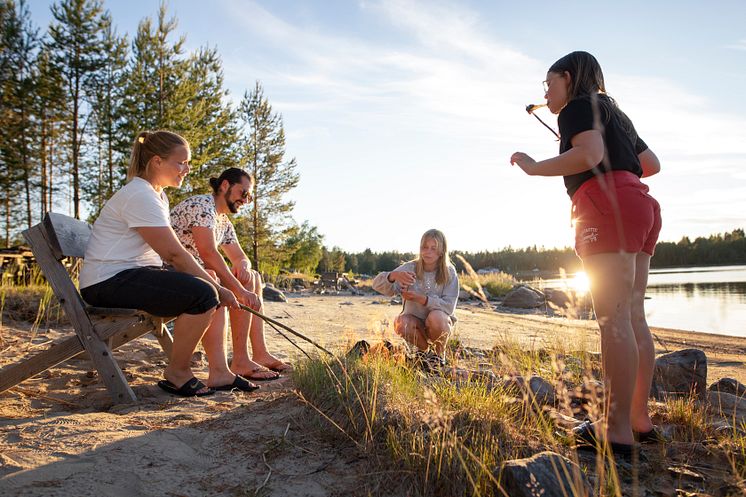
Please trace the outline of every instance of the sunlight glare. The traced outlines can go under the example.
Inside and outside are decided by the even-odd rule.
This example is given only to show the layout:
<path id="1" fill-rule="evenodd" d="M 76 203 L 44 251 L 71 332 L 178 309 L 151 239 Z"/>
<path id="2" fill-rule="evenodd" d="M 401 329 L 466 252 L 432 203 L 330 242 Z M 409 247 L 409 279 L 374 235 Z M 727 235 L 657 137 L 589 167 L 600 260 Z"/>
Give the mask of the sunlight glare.
<path id="1" fill-rule="evenodd" d="M 580 294 L 584 294 L 590 291 L 590 282 L 588 277 L 586 273 L 581 271 L 574 275 L 570 282 L 570 286 L 574 289 L 576 293 Z"/>

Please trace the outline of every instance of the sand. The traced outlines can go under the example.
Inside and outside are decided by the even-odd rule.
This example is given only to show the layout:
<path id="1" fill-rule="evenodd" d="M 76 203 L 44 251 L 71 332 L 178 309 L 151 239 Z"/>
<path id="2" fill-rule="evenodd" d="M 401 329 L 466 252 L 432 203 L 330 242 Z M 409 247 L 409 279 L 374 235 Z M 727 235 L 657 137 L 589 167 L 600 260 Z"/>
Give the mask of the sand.
<path id="1" fill-rule="evenodd" d="M 295 394 L 291 377 L 263 383 L 260 392 L 248 394 L 222 392 L 198 400 L 171 397 L 156 386 L 166 362 L 156 340 L 147 336 L 126 345 L 115 353 L 141 403 L 114 407 L 87 359 L 72 359 L 0 395 L 0 495 L 48 496 L 61 495 L 163 496 L 236 495 L 286 496 L 360 495 L 372 466 L 351 443 L 333 434 L 334 429 L 315 415 Z M 401 308 L 378 296 L 311 296 L 291 296 L 288 303 L 267 303 L 267 314 L 332 349 L 340 349 L 362 338 L 372 342 L 392 337 L 391 324 Z M 542 348 L 562 343 L 571 348 L 598 349 L 598 335 L 594 323 L 530 315 L 500 314 L 473 304 L 459 305 L 457 335 L 464 345 L 489 349 L 499 340 L 511 339 L 528 347 Z M 702 348 L 708 356 L 709 382 L 728 375 L 746 383 L 746 339 L 654 328 L 659 353 L 690 347 Z M 33 332 L 28 324 L 3 325 L 0 348 L 0 367 L 69 334 L 69 329 L 43 329 Z M 285 360 L 296 361 L 302 356 L 299 350 L 269 328 L 266 332 L 270 349 Z M 206 362 L 199 353 L 195 358 L 195 370 L 200 377 L 206 377 Z M 313 346 L 300 346 L 313 355 Z"/>

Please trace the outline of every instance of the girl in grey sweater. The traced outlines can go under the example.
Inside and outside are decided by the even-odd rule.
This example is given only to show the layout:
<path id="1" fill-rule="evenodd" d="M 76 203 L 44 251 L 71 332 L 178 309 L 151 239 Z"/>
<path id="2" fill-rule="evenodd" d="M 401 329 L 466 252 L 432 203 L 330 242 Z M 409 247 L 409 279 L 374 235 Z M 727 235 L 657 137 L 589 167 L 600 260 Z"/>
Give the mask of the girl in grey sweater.
<path id="1" fill-rule="evenodd" d="M 430 343 L 434 344 L 435 352 L 442 362 L 446 343 L 456 320 L 455 309 L 459 292 L 459 283 L 456 271 L 449 258 L 444 234 L 440 230 L 432 229 L 424 233 L 421 239 L 418 258 L 403 264 L 391 272 L 380 272 L 373 281 L 373 289 L 390 297 L 400 292 L 404 303 L 403 310 L 394 323 L 395 332 L 420 351 L 427 351 Z"/>

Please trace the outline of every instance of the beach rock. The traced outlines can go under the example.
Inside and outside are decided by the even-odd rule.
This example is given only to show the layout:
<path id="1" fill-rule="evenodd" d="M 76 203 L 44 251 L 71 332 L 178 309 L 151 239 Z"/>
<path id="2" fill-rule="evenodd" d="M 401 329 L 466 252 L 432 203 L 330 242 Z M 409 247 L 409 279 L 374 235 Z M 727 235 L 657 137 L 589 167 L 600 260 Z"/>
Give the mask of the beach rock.
<path id="1" fill-rule="evenodd" d="M 723 393 L 728 393 L 740 397 L 746 396 L 746 386 L 739 382 L 735 379 L 731 378 L 722 378 L 712 384 L 711 384 L 708 390 L 713 391 L 717 391 Z"/>
<path id="2" fill-rule="evenodd" d="M 276 288 L 271 283 L 267 283 L 263 289 L 262 295 L 264 300 L 276 302 L 287 302 L 287 299 L 283 293 L 283 292 Z"/>
<path id="3" fill-rule="evenodd" d="M 698 349 L 685 349 L 659 356 L 655 362 L 654 376 L 651 391 L 651 396 L 661 400 L 667 397 L 686 396 L 693 394 L 700 400 L 706 400 L 707 376 L 707 361 L 705 353 Z"/>
<path id="4" fill-rule="evenodd" d="M 528 286 L 521 285 L 513 288 L 504 298 L 502 302 L 502 306 L 528 309 L 540 307 L 545 304 L 545 297 L 543 293 Z"/>
<path id="5" fill-rule="evenodd" d="M 495 478 L 500 480 L 504 494 L 513 497 L 565 497 L 569 495 L 590 495 L 590 486 L 583 473 L 577 465 L 563 456 L 546 450 L 530 458 L 508 461 L 503 464 L 499 471 L 494 472 Z"/>
<path id="6" fill-rule="evenodd" d="M 555 389 L 553 385 L 546 380 L 539 376 L 532 376 L 529 380 L 529 387 L 531 392 L 537 403 L 541 405 L 554 404 L 555 402 Z"/>
<path id="7" fill-rule="evenodd" d="M 554 307 L 565 310 L 573 304 L 573 300 L 569 294 L 569 293 L 559 289 L 546 289 L 545 292 L 546 301 Z"/>
<path id="8" fill-rule="evenodd" d="M 715 391 L 709 391 L 707 400 L 714 408 L 729 421 L 739 425 L 746 422 L 746 399 L 732 394 Z"/>

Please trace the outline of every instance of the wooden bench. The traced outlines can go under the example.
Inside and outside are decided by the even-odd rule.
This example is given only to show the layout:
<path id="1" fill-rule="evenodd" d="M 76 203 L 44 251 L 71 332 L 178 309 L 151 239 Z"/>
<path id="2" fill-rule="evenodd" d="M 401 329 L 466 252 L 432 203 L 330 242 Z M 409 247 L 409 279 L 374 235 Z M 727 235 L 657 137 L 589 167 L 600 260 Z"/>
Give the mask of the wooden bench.
<path id="1" fill-rule="evenodd" d="M 82 259 L 91 233 L 91 227 L 86 223 L 58 213 L 48 213 L 42 222 L 23 232 L 24 237 L 30 246 L 36 261 L 60 302 L 75 331 L 75 335 L 53 345 L 46 350 L 0 370 L 0 392 L 7 390 L 23 381 L 83 352 L 88 354 L 115 403 L 136 402 L 137 398 L 128 384 L 122 371 L 112 355 L 112 351 L 124 344 L 149 332 L 155 335 L 166 354 L 170 356 L 172 345 L 172 337 L 165 324 L 174 318 L 160 318 L 138 310 L 90 307 L 84 302 L 62 261 L 68 257 Z"/>
<path id="2" fill-rule="evenodd" d="M 334 290 L 335 292 L 339 290 L 339 283 L 340 273 L 336 272 L 324 272 L 320 274 L 319 279 L 315 282 L 316 290 L 315 288 L 316 293 L 323 293 L 326 291 Z"/>

